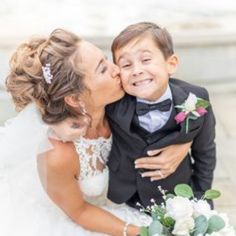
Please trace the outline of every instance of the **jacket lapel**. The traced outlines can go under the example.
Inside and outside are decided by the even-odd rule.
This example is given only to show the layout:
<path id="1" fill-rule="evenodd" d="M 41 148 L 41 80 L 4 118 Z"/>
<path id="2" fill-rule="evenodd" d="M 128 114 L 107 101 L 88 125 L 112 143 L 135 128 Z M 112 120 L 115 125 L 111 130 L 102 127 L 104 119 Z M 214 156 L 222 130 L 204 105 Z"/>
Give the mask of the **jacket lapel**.
<path id="1" fill-rule="evenodd" d="M 135 114 L 136 98 L 127 94 L 126 94 L 124 98 L 118 103 L 115 110 L 113 112 L 116 114 L 112 114 L 112 118 L 115 122 L 115 123 L 119 125 L 119 127 L 125 131 L 125 133 L 127 133 L 134 138 L 139 140 L 143 142 L 141 143 L 145 143 L 144 141 L 135 130 L 131 129 L 133 119 Z"/>

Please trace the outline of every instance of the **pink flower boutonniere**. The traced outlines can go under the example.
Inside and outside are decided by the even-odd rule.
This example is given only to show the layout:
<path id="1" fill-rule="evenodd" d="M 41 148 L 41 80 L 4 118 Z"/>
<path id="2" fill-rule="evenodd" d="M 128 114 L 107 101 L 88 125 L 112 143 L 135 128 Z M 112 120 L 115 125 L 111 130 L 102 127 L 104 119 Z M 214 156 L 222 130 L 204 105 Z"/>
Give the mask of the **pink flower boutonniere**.
<path id="1" fill-rule="evenodd" d="M 190 92 L 188 97 L 183 104 L 175 106 L 175 107 L 180 109 L 181 111 L 174 117 L 178 125 L 186 120 L 186 133 L 188 133 L 189 125 L 189 120 L 195 120 L 200 117 L 206 114 L 207 112 L 206 108 L 210 106 L 210 103 L 207 101 L 203 99 L 199 98 L 194 94 Z"/>

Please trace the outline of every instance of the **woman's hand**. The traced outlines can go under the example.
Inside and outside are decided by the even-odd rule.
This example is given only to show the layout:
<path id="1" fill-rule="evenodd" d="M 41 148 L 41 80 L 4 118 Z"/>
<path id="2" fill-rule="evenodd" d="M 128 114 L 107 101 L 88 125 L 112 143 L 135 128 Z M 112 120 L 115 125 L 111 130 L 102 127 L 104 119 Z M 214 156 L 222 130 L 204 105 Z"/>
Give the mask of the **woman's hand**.
<path id="1" fill-rule="evenodd" d="M 190 143 L 172 145 L 159 149 L 148 151 L 148 157 L 144 157 L 140 158 L 135 161 L 135 168 L 140 169 L 148 169 L 151 171 L 147 171 L 142 173 L 142 177 L 150 177 L 152 182 L 153 181 L 158 180 L 165 178 L 175 172 L 175 171 L 179 165 L 186 156 L 191 146 L 192 142 L 188 142 Z"/>
<path id="2" fill-rule="evenodd" d="M 127 230 L 128 231 L 126 231 L 128 236 L 135 236 L 140 235 L 140 228 L 134 225 L 128 225 Z"/>

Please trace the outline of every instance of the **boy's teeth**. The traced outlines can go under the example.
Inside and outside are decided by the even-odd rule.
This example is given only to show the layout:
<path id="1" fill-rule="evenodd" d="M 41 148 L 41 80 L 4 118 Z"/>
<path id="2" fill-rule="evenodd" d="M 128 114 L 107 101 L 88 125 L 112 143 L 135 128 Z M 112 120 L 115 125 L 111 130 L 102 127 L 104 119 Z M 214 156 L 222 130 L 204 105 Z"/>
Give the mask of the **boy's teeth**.
<path id="1" fill-rule="evenodd" d="M 148 79 L 140 81 L 134 83 L 135 86 L 138 86 L 148 84 L 151 80 L 152 79 Z"/>

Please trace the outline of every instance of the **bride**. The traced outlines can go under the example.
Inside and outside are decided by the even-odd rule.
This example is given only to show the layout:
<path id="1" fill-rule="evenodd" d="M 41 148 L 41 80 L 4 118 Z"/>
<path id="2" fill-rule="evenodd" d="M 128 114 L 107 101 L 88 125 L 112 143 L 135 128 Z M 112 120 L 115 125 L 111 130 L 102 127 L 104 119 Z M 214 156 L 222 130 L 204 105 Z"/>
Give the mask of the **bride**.
<path id="1" fill-rule="evenodd" d="M 101 50 L 88 42 L 81 39 L 72 33 L 59 29 L 52 32 L 48 38 L 37 38 L 20 45 L 14 54 L 10 62 L 10 72 L 6 81 L 7 89 L 11 94 L 16 107 L 20 112 L 16 117 L 8 121 L 5 126 L 0 128 L 0 224 L 0 235 L 13 236 L 72 236 L 79 235 L 83 236 L 96 235 L 134 236 L 139 234 L 139 226 L 149 224 L 150 217 L 125 205 L 115 205 L 106 198 L 106 192 L 108 185 L 108 169 L 106 165 L 108 155 L 111 148 L 112 136 L 105 114 L 105 106 L 121 98 L 124 94 L 120 82 L 118 67 L 106 59 Z"/>

